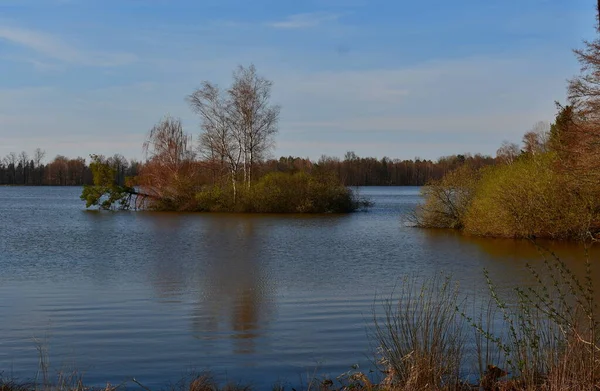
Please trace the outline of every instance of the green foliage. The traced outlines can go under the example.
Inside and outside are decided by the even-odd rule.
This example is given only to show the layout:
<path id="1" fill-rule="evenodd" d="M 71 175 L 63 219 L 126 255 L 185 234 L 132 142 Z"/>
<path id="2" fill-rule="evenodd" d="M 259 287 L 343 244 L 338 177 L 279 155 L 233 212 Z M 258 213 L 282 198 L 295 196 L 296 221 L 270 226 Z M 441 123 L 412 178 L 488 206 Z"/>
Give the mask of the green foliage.
<path id="1" fill-rule="evenodd" d="M 86 208 L 93 206 L 97 206 L 101 209 L 107 210 L 112 209 L 129 209 L 131 201 L 131 195 L 135 193 L 134 189 L 130 187 L 117 185 L 116 180 L 116 171 L 104 157 L 100 155 L 91 155 L 92 161 L 90 164 L 90 169 L 92 173 L 94 185 L 85 185 L 80 198 L 86 202 Z"/>
<path id="2" fill-rule="evenodd" d="M 581 187 L 576 178 L 560 169 L 560 153 L 551 152 L 522 155 L 512 163 L 490 167 L 475 171 L 466 166 L 449 173 L 439 181 L 435 181 L 422 190 L 426 201 L 418 207 L 415 218 L 417 225 L 424 227 L 460 229 L 469 234 L 485 236 L 521 238 L 536 237 L 544 237 L 557 239 L 582 238 L 598 230 L 600 203 L 593 187 Z"/>
<path id="3" fill-rule="evenodd" d="M 334 175 L 325 173 L 321 174 L 309 174 L 305 172 L 298 172 L 292 174 L 273 172 L 261 178 L 253 187 L 250 194 L 251 200 L 251 208 L 257 212 L 282 213 L 341 213 L 354 211 L 359 207 L 355 201 L 351 190 L 344 186 Z"/>
<path id="4" fill-rule="evenodd" d="M 426 202 L 418 207 L 413 219 L 418 226 L 430 228 L 444 228 L 463 229 L 465 216 L 469 208 L 475 192 L 479 177 L 479 171 L 465 165 L 460 167 L 455 170 L 450 172 L 441 179 L 433 181 L 422 189 L 422 194 Z"/>
<path id="5" fill-rule="evenodd" d="M 464 228 L 467 233 L 478 235 L 504 237 L 536 237 L 567 238 L 579 235 L 587 231 L 590 219 L 585 201 L 574 192 L 569 191 L 568 184 L 563 176 L 553 170 L 556 157 L 552 152 L 521 158 L 511 165 L 499 166 L 487 169 L 478 184 L 474 199 L 466 215 Z"/>
<path id="6" fill-rule="evenodd" d="M 197 209 L 199 211 L 219 212 L 234 211 L 233 189 L 229 186 L 212 185 L 214 186 L 205 186 L 202 191 L 196 193 Z"/>
<path id="7" fill-rule="evenodd" d="M 362 206 L 366 206 L 367 202 L 358 200 L 351 190 L 342 184 L 335 175 L 328 173 L 317 173 L 309 174 L 303 171 L 294 173 L 271 172 L 263 176 L 250 187 L 238 186 L 235 201 L 233 197 L 233 190 L 231 185 L 223 185 L 207 186 L 201 191 L 196 194 L 197 210 L 202 211 L 216 211 L 271 213 L 344 213 L 354 211 Z"/>

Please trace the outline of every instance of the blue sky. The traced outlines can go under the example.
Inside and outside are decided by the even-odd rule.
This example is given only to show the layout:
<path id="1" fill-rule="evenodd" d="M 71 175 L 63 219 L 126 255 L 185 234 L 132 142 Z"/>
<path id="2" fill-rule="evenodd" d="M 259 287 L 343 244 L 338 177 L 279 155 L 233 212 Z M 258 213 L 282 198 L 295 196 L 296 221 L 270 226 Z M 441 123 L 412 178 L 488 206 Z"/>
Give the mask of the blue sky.
<path id="1" fill-rule="evenodd" d="M 361 156 L 434 159 L 451 153 L 479 152 L 493 155 L 503 140 L 519 141 L 522 134 L 540 120 L 551 121 L 555 112 L 554 100 L 564 101 L 566 81 L 580 69 L 570 49 L 582 46 L 582 39 L 594 39 L 595 1 L 589 0 L 394 0 L 319 0 L 297 1 L 271 0 L 0 0 L 0 158 L 10 152 L 31 151 L 40 146 L 52 158 L 58 154 L 87 157 L 93 153 L 141 158 L 141 146 L 149 129 L 166 114 L 181 118 L 187 131 L 197 136 L 200 124 L 183 99 L 206 79 L 226 86 L 236 65 L 254 63 L 260 74 L 274 81 L 273 102 L 283 106 L 275 154 L 317 158 L 323 154 L 340 156 L 351 149 Z"/>

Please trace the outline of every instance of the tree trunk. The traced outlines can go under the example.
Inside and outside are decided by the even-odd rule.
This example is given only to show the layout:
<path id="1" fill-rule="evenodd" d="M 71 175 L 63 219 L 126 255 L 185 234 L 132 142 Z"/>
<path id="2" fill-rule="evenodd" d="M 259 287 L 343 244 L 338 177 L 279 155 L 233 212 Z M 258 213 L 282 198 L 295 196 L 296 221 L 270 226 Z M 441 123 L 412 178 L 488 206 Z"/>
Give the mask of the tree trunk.
<path id="1" fill-rule="evenodd" d="M 236 202 L 236 198 L 237 192 L 236 185 L 235 170 L 232 170 L 231 174 L 233 193 L 233 203 L 235 206 Z"/>

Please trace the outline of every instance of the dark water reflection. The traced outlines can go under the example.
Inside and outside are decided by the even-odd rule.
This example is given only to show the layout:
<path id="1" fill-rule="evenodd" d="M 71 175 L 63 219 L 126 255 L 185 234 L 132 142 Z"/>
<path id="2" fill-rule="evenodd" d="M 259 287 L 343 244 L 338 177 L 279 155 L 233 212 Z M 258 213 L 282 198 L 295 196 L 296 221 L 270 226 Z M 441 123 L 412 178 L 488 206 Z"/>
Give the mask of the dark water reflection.
<path id="1" fill-rule="evenodd" d="M 492 261 L 483 263 L 480 268 L 489 270 L 491 277 L 512 287 L 516 284 L 526 284 L 534 281 L 526 266 L 531 265 L 535 270 L 549 272 L 544 262 L 545 260 L 551 265 L 555 264 L 557 259 L 564 263 L 582 282 L 586 275 L 586 260 L 590 260 L 592 267 L 590 271 L 593 281 L 600 281 L 600 266 L 598 262 L 600 250 L 597 245 L 589 245 L 585 246 L 580 243 L 575 242 L 542 240 L 538 239 L 534 242 L 525 240 L 471 237 L 463 235 L 457 232 L 445 230 L 425 230 L 429 241 L 434 245 L 451 242 L 462 248 L 473 250 L 484 255 L 487 260 Z M 600 289 L 596 289 L 595 296 L 600 300 Z"/>
<path id="2" fill-rule="evenodd" d="M 214 371 L 219 379 L 229 378 L 267 387 L 277 380 L 296 385 L 314 373 L 340 374 L 356 364 L 369 369 L 372 349 L 366 334 L 376 297 L 388 297 L 401 277 L 408 274 L 426 277 L 442 272 L 451 273 L 465 289 L 477 295 L 487 288 L 481 274 L 485 267 L 501 287 L 530 282 L 524 263 L 542 264 L 537 250 L 529 242 L 470 238 L 445 231 L 425 231 L 404 226 L 402 216 L 410 212 L 419 200 L 418 188 L 365 188 L 360 191 L 376 203 L 371 212 L 342 216 L 242 215 L 233 214 L 211 215 L 159 213 L 105 213 L 84 211 L 77 188 L 0 188 L 0 371 L 23 377 L 34 376 L 37 360 L 33 338 L 46 339 L 53 369 L 72 366 L 84 371 L 89 384 L 115 383 L 132 376 L 152 387 L 176 380 L 191 369 Z M 584 272 L 583 251 L 574 244 L 547 244 L 580 273 Z"/>

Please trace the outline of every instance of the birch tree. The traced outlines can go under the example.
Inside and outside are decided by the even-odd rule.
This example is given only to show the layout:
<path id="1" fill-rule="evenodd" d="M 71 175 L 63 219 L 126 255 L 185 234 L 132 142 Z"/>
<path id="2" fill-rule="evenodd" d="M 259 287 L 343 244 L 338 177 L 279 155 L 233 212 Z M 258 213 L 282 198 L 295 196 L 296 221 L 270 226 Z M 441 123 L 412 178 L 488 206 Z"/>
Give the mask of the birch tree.
<path id="1" fill-rule="evenodd" d="M 521 151 L 519 147 L 516 143 L 512 143 L 507 141 L 504 141 L 501 146 L 496 153 L 497 158 L 501 163 L 506 164 L 512 164 L 516 159 L 519 155 Z"/>
<path id="2" fill-rule="evenodd" d="M 232 184 L 235 200 L 237 191 L 236 186 L 237 176 L 240 166 L 243 153 L 243 146 L 240 142 L 240 137 L 234 133 L 235 129 L 231 120 L 231 102 L 222 92 L 219 87 L 209 82 L 205 81 L 202 86 L 187 98 L 192 110 L 200 116 L 202 132 L 199 139 L 198 149 L 203 157 L 214 165 L 227 170 Z"/>
<path id="3" fill-rule="evenodd" d="M 231 114 L 234 133 L 243 149 L 243 160 L 244 178 L 246 185 L 250 186 L 253 168 L 256 162 L 261 161 L 274 146 L 274 137 L 278 130 L 278 122 L 280 107 L 276 105 L 270 105 L 272 82 L 258 75 L 253 64 L 246 68 L 240 66 L 234 73 L 232 86 L 228 92 L 231 100 Z"/>
<path id="4" fill-rule="evenodd" d="M 204 157 L 214 162 L 220 162 L 222 166 L 227 168 L 232 183 L 235 199 L 237 175 L 242 175 L 244 184 L 249 188 L 253 177 L 253 170 L 256 164 L 265 158 L 274 145 L 274 137 L 278 130 L 278 122 L 280 106 L 270 104 L 272 82 L 258 75 L 254 66 L 246 67 L 240 66 L 233 74 L 233 82 L 229 89 L 222 91 L 216 85 L 206 81 L 187 98 L 192 110 L 200 116 L 202 133 L 199 148 Z"/>

